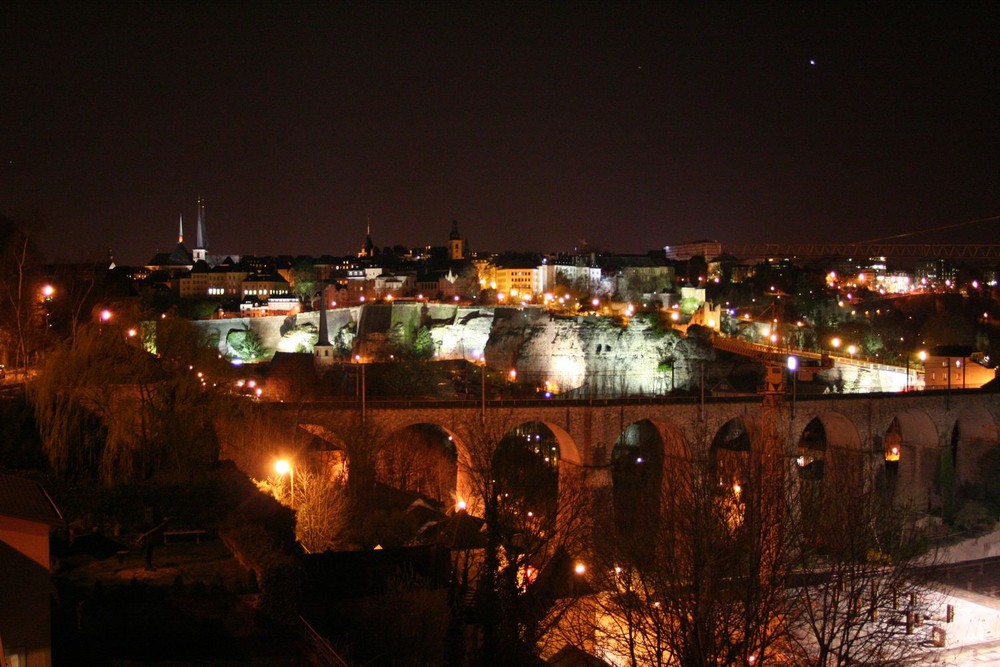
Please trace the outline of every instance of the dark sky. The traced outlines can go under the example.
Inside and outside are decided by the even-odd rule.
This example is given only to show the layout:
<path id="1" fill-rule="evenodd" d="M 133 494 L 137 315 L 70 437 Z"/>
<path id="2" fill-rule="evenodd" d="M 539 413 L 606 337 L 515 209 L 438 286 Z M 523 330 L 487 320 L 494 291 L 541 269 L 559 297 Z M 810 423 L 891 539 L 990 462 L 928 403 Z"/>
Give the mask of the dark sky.
<path id="1" fill-rule="evenodd" d="M 704 237 L 727 241 L 862 241 L 1000 214 L 1000 3 L 601 3 L 469 3 L 281 5 L 179 2 L 51 5 L 6 3 L 0 14 L 0 208 L 21 215 L 36 210 L 45 224 L 38 232 L 50 257 L 94 257 L 109 245 L 120 262 L 139 263 L 174 244 L 179 212 L 192 247 L 197 196 L 205 197 L 211 253 L 342 254 L 359 249 L 369 216 L 377 245 L 444 245 L 453 218 L 474 249 L 568 250 L 580 239 L 606 249 L 631 253 Z M 961 227 L 948 238 L 1000 243 L 1000 222 Z"/>

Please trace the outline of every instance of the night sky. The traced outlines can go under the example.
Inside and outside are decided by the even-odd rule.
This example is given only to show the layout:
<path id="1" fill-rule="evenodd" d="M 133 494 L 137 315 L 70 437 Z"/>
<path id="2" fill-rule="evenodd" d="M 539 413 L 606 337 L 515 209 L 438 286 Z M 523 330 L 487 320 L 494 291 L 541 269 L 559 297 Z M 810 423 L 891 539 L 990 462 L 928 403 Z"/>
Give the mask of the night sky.
<path id="1" fill-rule="evenodd" d="M 189 249 L 193 245 L 196 197 L 205 197 L 211 253 L 346 254 L 361 247 L 368 218 L 377 245 L 444 245 L 453 218 L 474 250 L 571 250 L 580 239 L 605 249 L 630 253 L 703 238 L 727 241 L 864 241 L 1000 214 L 1000 2 L 774 4 L 752 3 L 323 4 L 306 6 L 183 2 L 50 5 L 6 3 L 0 14 L 0 209 L 43 222 L 37 233 L 50 258 L 96 258 L 110 245 L 120 263 L 141 263 L 175 243 L 178 213 L 184 214 Z M 948 239 L 999 243 L 998 221 L 956 228 Z M 898 239 L 906 243 L 936 239 L 918 234 Z"/>

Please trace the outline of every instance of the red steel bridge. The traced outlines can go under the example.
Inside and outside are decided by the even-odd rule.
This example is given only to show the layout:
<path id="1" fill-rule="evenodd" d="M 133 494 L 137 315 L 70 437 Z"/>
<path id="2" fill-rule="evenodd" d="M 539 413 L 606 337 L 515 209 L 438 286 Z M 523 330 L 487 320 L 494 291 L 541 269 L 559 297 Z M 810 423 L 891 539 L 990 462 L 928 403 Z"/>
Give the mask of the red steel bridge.
<path id="1" fill-rule="evenodd" d="M 1000 259 L 1000 244 L 908 244 L 868 242 L 859 243 L 762 243 L 724 244 L 723 253 L 742 259 L 788 257 L 813 258 L 836 257 L 855 257 L 862 258 L 875 257 L 919 259 L 939 259 L 992 260 Z"/>

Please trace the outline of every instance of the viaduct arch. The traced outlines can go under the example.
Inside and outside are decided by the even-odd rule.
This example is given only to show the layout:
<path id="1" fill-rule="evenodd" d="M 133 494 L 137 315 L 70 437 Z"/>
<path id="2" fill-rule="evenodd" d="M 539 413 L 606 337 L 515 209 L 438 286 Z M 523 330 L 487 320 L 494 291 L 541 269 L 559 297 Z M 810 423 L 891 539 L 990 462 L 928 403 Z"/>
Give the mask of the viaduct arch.
<path id="1" fill-rule="evenodd" d="M 999 444 L 1000 392 L 952 391 L 947 393 L 927 391 L 904 394 L 847 395 L 831 394 L 798 398 L 793 408 L 787 401 L 765 414 L 761 397 L 709 398 L 705 402 L 651 399 L 643 400 L 492 402 L 484 407 L 474 402 L 367 402 L 365 419 L 378 424 L 381 435 L 422 424 L 437 425 L 452 438 L 459 453 L 457 494 L 475 512 L 474 491 L 468 468 L 461 463 L 473 443 L 491 429 L 501 434 L 521 424 L 538 421 L 549 429 L 558 445 L 560 497 L 565 489 L 587 489 L 596 514 L 606 512 L 612 482 L 612 452 L 629 425 L 644 422 L 652 426 L 662 442 L 665 480 L 675 462 L 709 454 L 712 445 L 747 438 L 746 446 L 759 446 L 754 428 L 739 432 L 739 425 L 760 423 L 761 418 L 772 420 L 785 455 L 799 463 L 801 473 L 834 485 L 852 475 L 887 475 L 895 481 L 897 500 L 928 507 L 932 499 L 935 470 L 942 455 L 951 455 L 959 483 L 975 479 L 978 458 Z M 356 404 L 311 402 L 264 404 L 268 417 L 287 427 L 327 433 L 329 442 L 356 427 L 361 412 Z"/>

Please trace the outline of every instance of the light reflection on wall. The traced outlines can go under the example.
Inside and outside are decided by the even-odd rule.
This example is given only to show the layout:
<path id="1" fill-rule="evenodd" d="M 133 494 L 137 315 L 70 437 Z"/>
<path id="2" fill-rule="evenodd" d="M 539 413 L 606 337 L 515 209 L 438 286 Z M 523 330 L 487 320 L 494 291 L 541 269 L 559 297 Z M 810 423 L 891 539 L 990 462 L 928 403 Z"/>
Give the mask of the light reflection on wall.
<path id="1" fill-rule="evenodd" d="M 557 384 L 564 390 L 580 387 L 584 384 L 586 377 L 586 361 L 582 355 L 578 356 L 557 355 L 549 358 L 549 379 Z"/>

